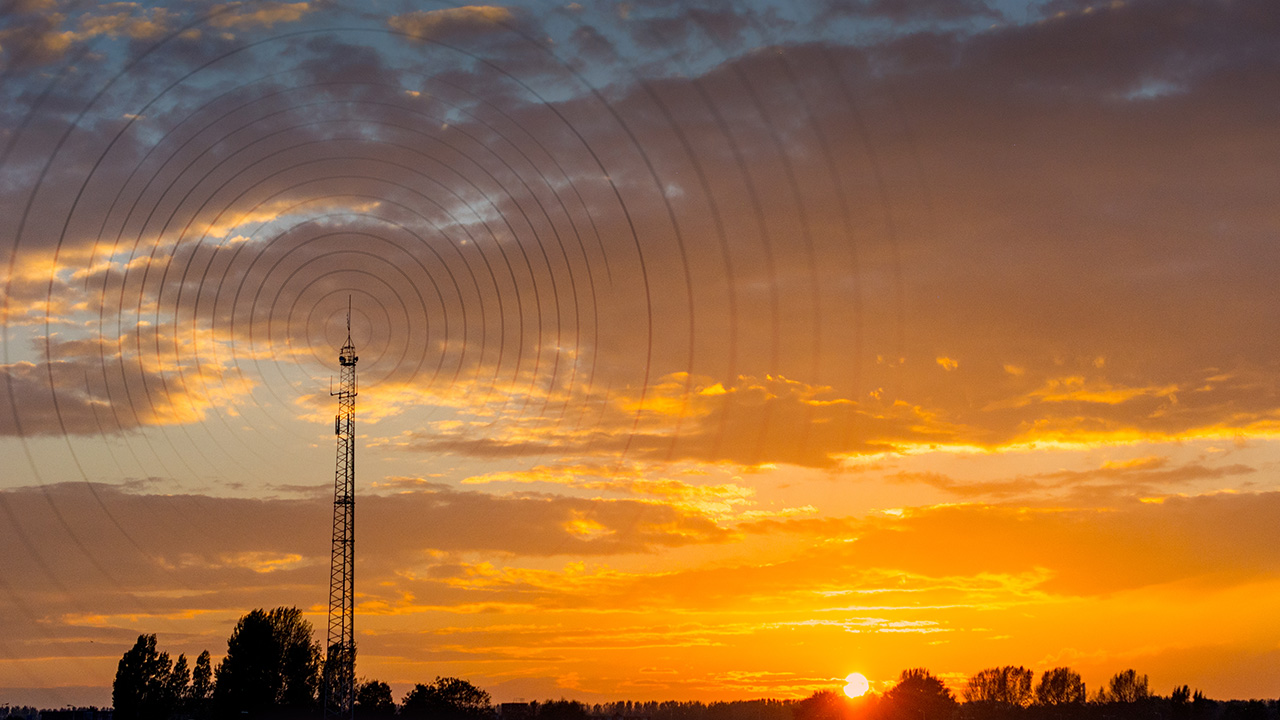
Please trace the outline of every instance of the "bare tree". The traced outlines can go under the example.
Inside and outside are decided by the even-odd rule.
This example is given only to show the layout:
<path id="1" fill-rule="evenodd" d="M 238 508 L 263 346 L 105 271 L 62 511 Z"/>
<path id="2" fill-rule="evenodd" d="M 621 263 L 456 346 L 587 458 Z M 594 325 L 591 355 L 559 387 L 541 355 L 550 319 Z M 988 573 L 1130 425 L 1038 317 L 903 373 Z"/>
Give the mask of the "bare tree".
<path id="1" fill-rule="evenodd" d="M 1086 690 L 1085 685 L 1080 675 L 1069 667 L 1059 667 L 1044 672 L 1035 690 L 1037 704 L 1047 706 L 1053 706 L 1084 703 L 1086 699 Z"/>
<path id="2" fill-rule="evenodd" d="M 1097 701 L 1105 703 L 1134 703 L 1145 699 L 1151 696 L 1146 675 L 1138 675 L 1134 669 L 1127 669 L 1114 675 L 1109 681 L 1106 687 L 1101 689 L 1096 697 Z"/>
<path id="3" fill-rule="evenodd" d="M 986 703 L 1005 708 L 1018 707 L 1025 707 L 1031 704 L 1032 698 L 1031 684 L 1033 672 L 1021 666 L 1004 666 L 985 669 L 970 678 L 962 692 L 966 702 L 975 703 Z"/>

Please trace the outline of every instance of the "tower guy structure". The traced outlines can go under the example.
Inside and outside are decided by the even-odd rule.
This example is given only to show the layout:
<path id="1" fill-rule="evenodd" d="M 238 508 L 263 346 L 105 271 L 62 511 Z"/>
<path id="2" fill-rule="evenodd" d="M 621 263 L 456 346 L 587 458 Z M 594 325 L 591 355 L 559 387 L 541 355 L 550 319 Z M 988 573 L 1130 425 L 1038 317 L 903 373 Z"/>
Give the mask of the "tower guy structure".
<path id="1" fill-rule="evenodd" d="M 338 393 L 329 392 L 338 398 L 338 412 L 335 418 L 335 433 L 337 438 L 328 623 L 327 651 L 324 666 L 324 718 L 352 718 L 355 689 L 354 594 L 355 496 L 355 401 L 358 393 L 356 366 L 358 360 L 350 334 L 350 304 L 347 315 L 347 339 L 339 354 L 340 382 Z"/>

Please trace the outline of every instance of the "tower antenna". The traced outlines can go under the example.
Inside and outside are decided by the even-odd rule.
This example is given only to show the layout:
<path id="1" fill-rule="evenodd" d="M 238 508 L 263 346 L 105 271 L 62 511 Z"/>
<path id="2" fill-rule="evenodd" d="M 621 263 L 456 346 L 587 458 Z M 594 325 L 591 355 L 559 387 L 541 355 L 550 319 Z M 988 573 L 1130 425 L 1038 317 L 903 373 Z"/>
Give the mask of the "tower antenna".
<path id="1" fill-rule="evenodd" d="M 339 353 L 340 379 L 338 392 L 329 394 L 338 398 L 338 412 L 335 418 L 335 433 L 337 438 L 328 623 L 328 641 L 324 672 L 324 717 L 352 719 L 354 715 L 355 662 L 354 621 L 355 439 L 354 429 L 355 401 L 358 392 L 356 365 L 358 361 L 350 332 L 351 300 L 349 295 L 347 318 L 347 339 Z"/>

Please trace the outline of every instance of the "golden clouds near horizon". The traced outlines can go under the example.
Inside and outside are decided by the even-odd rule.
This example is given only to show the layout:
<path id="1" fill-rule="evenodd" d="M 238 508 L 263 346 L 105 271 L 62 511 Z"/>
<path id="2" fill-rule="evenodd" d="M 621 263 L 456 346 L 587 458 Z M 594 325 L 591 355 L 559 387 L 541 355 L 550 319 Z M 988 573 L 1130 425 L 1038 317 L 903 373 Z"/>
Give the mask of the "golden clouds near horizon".
<path id="1" fill-rule="evenodd" d="M 1268 529 L 1276 493 L 1171 497 L 1159 505 L 1123 502 L 1108 506 L 967 503 L 909 507 L 892 514 L 739 521 L 737 532 L 725 532 L 696 510 L 664 510 L 652 498 L 642 504 L 541 493 L 494 495 L 436 487 L 424 491 L 363 498 L 362 573 L 358 610 L 365 671 L 393 682 L 409 682 L 426 666 L 499 684 L 530 662 L 580 677 L 584 688 L 623 688 L 640 667 L 667 667 L 679 653 L 681 678 L 655 678 L 650 690 L 670 696 L 735 697 L 746 677 L 725 675 L 726 666 L 752 675 L 753 692 L 799 697 L 831 685 L 822 669 L 856 652 L 869 673 L 892 678 L 901 667 L 972 668 L 972 653 L 993 653 L 1039 667 L 1071 664 L 1095 682 L 1120 664 L 1140 666 L 1161 682 L 1176 682 L 1179 672 L 1205 672 L 1223 660 L 1217 648 L 1236 644 L 1259 653 L 1276 622 L 1246 599 L 1274 591 L 1275 553 L 1258 554 L 1251 538 Z M 81 617 L 68 605 L 60 623 L 107 638 L 122 624 L 196 636 L 216 651 L 221 616 L 234 615 L 239 597 L 307 584 L 324 573 L 323 532 L 312 527 L 325 510 L 324 498 L 274 501 L 138 494 L 102 487 L 96 491 L 113 517 L 135 529 L 134 542 L 161 550 L 165 571 L 157 573 L 142 556 L 113 570 L 132 590 L 122 594 L 109 579 L 81 581 L 81 591 L 103 598 L 97 615 Z M 100 538 L 96 554 L 127 546 L 82 487 L 47 488 L 70 523 Z M 13 582 L 37 589 L 86 559 L 68 546 L 49 545 L 44 569 L 25 560 L 14 567 Z M 15 529 L 38 527 L 49 511 L 42 492 L 7 492 L 7 500 L 23 520 Z M 1217 612 L 1231 620 L 1185 627 L 1174 639 L 1163 631 Z M 58 641 L 59 652 L 75 652 L 78 635 Z M 1259 677 L 1247 664 L 1234 664 L 1240 680 Z M 163 528 L 181 520 L 189 531 L 177 537 Z M 134 518 L 150 518 L 152 529 L 135 525 Z M 758 675 L 781 666 L 791 674 Z"/>

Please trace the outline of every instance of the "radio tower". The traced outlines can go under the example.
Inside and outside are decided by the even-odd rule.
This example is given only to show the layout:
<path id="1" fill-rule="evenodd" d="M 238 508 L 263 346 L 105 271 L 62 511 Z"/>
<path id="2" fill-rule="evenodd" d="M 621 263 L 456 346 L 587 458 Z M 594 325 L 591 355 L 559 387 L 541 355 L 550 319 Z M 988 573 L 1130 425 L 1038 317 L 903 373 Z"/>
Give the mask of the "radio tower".
<path id="1" fill-rule="evenodd" d="M 353 718 L 355 645 L 354 640 L 354 564 L 355 438 L 354 431 L 355 399 L 357 395 L 356 365 L 358 360 L 350 334 L 350 297 L 347 318 L 347 339 L 340 351 L 340 390 L 329 393 L 338 397 L 338 413 L 335 418 L 335 432 L 337 440 L 328 625 L 328 642 L 324 676 L 324 718 Z"/>

